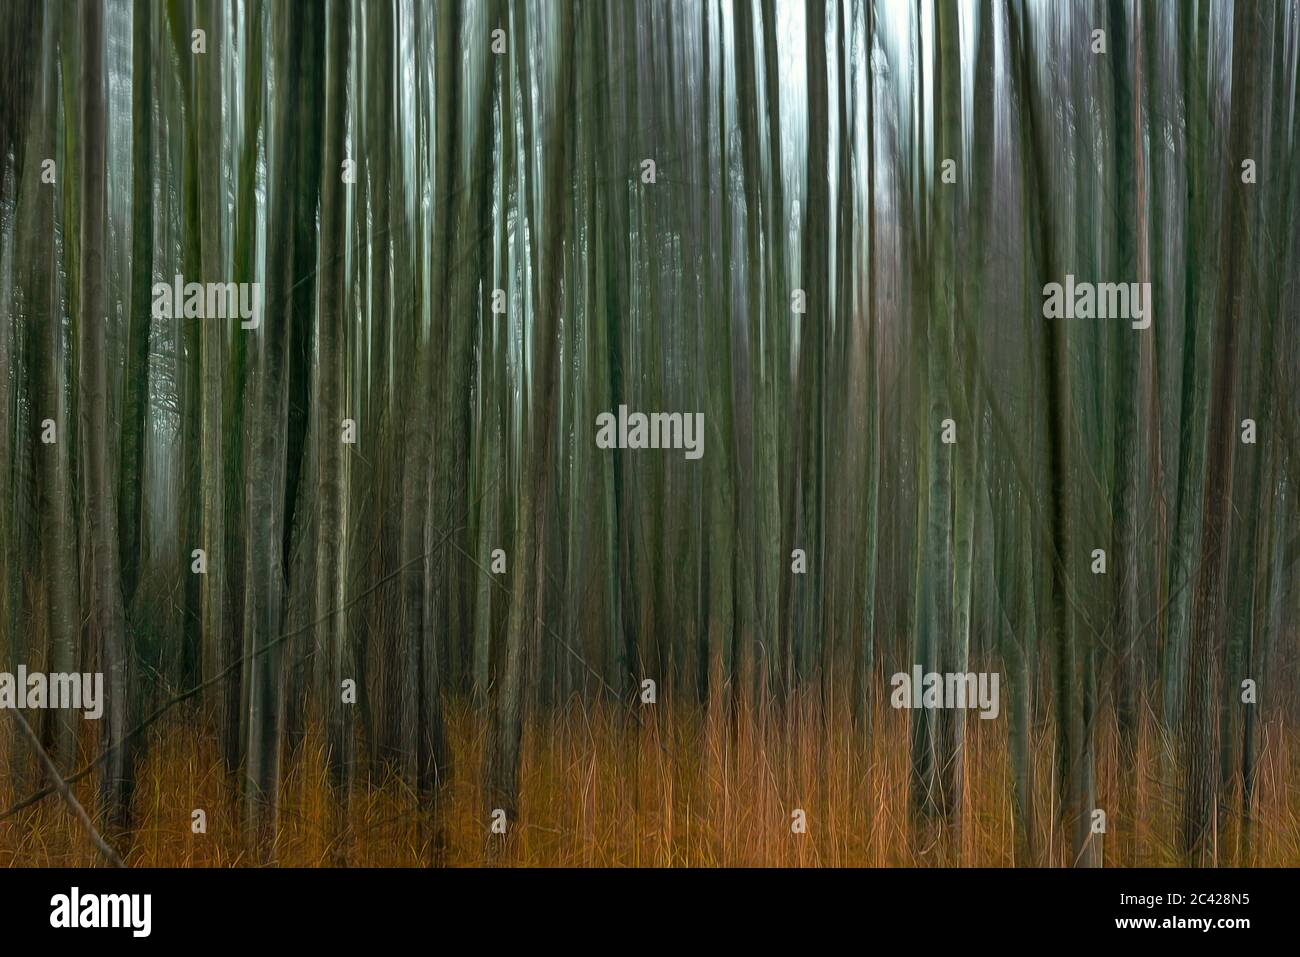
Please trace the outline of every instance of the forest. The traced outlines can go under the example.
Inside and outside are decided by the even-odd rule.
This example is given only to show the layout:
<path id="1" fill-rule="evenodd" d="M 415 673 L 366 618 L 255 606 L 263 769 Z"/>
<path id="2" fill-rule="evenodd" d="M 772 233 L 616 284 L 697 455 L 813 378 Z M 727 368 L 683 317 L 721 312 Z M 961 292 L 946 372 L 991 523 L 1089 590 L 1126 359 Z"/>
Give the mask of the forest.
<path id="1" fill-rule="evenodd" d="M 1300 866 L 1300 165 L 1296 154 L 1300 0 L 13 0 L 0 5 L 0 866 Z"/>

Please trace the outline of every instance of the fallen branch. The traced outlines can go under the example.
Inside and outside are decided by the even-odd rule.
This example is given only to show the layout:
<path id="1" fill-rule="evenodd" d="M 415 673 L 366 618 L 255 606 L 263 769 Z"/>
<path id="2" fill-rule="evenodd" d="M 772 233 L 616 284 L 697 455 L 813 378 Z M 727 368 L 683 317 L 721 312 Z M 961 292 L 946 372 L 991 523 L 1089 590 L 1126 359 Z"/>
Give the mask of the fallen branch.
<path id="1" fill-rule="evenodd" d="M 54 782 L 54 788 L 69 806 L 74 814 L 89 834 L 96 847 L 112 866 L 121 868 L 126 866 L 120 856 L 104 839 L 99 833 L 85 810 L 72 793 L 68 783 L 62 776 L 42 745 L 39 739 L 19 709 L 12 709 L 11 713 L 39 757 L 47 772 Z"/>

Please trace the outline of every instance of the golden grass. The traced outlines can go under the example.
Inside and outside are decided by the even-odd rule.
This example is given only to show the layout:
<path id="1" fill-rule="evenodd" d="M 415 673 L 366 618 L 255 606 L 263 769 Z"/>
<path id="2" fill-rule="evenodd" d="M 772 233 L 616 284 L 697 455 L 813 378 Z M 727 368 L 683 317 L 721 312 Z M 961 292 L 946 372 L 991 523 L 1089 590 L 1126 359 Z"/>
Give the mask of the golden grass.
<path id="1" fill-rule="evenodd" d="M 725 723 L 696 708 L 646 708 L 642 727 L 614 705 L 573 705 L 532 719 L 525 730 L 518 817 L 506 838 L 491 835 L 481 770 L 486 726 L 480 714 L 460 703 L 449 709 L 452 774 L 437 808 L 425 807 L 398 778 L 376 779 L 361 771 L 346 815 L 328 785 L 322 747 L 314 736 L 286 756 L 276 857 L 280 865 L 747 866 L 1027 865 L 1014 817 L 1006 720 L 969 720 L 961 834 L 939 825 L 909 826 L 907 713 L 881 709 L 870 750 L 841 713 L 819 716 L 816 699 L 808 695 L 784 718 L 744 713 Z M 133 833 L 113 837 L 127 863 L 139 866 L 236 866 L 251 863 L 242 845 L 235 782 L 221 769 L 213 740 L 194 718 L 158 730 L 140 767 Z M 1097 795 L 1108 819 L 1102 850 L 1106 866 L 1181 864 L 1176 848 L 1178 772 L 1151 722 L 1140 728 L 1132 760 L 1123 761 L 1113 723 L 1103 722 L 1097 741 Z M 1249 842 L 1234 811 L 1225 812 L 1217 841 L 1221 864 L 1292 866 L 1300 864 L 1300 739 L 1275 719 L 1260 726 L 1259 775 Z M 0 824 L 0 866 L 85 866 L 99 863 L 90 843 L 56 796 Z M 1052 819 L 1052 735 L 1045 729 L 1035 737 L 1041 846 L 1048 864 L 1066 863 L 1066 843 Z M 14 739 L 6 737 L 0 750 L 0 808 L 14 803 Z M 191 833 L 191 811 L 206 810 L 207 834 Z M 792 834 L 792 811 L 805 811 L 808 833 Z M 95 788 L 88 779 L 75 788 L 81 800 L 92 806 Z"/>

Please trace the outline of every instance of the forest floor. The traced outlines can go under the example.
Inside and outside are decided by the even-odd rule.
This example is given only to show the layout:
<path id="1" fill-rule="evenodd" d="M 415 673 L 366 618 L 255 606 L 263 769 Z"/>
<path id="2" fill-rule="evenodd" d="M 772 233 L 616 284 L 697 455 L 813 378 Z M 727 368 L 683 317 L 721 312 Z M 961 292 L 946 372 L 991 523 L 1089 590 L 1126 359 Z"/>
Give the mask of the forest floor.
<path id="1" fill-rule="evenodd" d="M 479 866 L 875 866 L 948 865 L 1009 866 L 1033 863 L 1016 823 L 1007 720 L 969 718 L 961 835 L 946 827 L 909 825 L 908 713 L 880 709 L 869 749 L 847 714 L 819 717 L 814 699 L 786 718 L 761 721 L 743 712 L 727 726 L 695 708 L 654 708 L 641 727 L 612 705 L 577 704 L 534 719 L 526 726 L 518 817 L 505 837 L 493 835 L 482 775 L 486 722 L 471 706 L 457 704 L 448 711 L 451 774 L 436 808 L 431 810 L 397 777 L 358 774 L 347 814 L 331 789 L 319 739 L 310 734 L 285 757 L 276 861 L 283 866 Z M 132 832 L 113 836 L 127 864 L 139 866 L 238 866 L 250 863 L 241 838 L 236 781 L 222 768 L 213 738 L 193 719 L 154 729 L 139 768 Z M 1107 866 L 1177 866 L 1178 771 L 1153 721 L 1143 722 L 1126 761 L 1113 720 L 1099 725 L 1096 755 L 1097 806 L 1106 811 L 1103 857 Z M 1276 718 L 1262 723 L 1254 818 L 1249 833 L 1241 826 L 1236 793 L 1221 815 L 1217 857 L 1223 865 L 1300 866 L 1300 731 Z M 100 863 L 88 839 L 57 795 L 0 822 L 0 866 L 84 866 Z M 1054 738 L 1047 727 L 1034 735 L 1037 846 L 1045 863 L 1065 864 L 1063 835 L 1051 818 Z M 18 799 L 14 762 L 26 760 L 6 720 L 0 727 L 0 813 Z M 95 786 L 89 776 L 74 787 L 80 799 L 93 807 Z M 195 809 L 206 814 L 206 833 L 192 832 Z M 93 756 L 89 734 L 83 744 L 83 759 Z M 796 834 L 800 809 L 807 829 Z"/>

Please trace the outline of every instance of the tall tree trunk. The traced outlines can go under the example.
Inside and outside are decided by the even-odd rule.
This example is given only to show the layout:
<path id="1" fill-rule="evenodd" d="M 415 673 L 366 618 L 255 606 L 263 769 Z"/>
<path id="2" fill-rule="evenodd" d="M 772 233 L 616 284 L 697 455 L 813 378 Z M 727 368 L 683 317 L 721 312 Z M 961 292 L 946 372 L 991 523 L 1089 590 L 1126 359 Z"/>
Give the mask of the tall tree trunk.
<path id="1" fill-rule="evenodd" d="M 324 680 L 319 688 L 327 727 L 328 763 L 331 779 L 345 806 L 351 791 L 353 767 L 352 707 L 342 704 L 342 680 L 354 677 L 345 610 L 345 576 L 348 542 L 343 424 L 349 410 L 344 407 L 344 298 L 346 241 L 346 198 L 343 179 L 348 87 L 351 1 L 331 0 L 328 6 L 328 48 L 326 68 L 325 114 L 321 177 L 319 310 L 317 320 L 317 382 L 316 445 L 318 469 L 316 493 L 317 535 L 315 611 L 317 651 L 325 663 Z"/>
<path id="2" fill-rule="evenodd" d="M 575 22 L 573 4 L 562 4 L 558 32 L 558 75 L 550 118 L 561 117 L 547 151 L 542 275 L 547 285 L 547 299 L 539 305 L 534 333 L 536 382 L 532 413 L 527 424 L 527 451 L 523 462 L 518 514 L 519 533 L 515 549 L 517 570 L 512 579 L 511 600 L 501 679 L 491 739 L 489 785 L 490 807 L 503 809 L 512 823 L 517 812 L 519 759 L 523 725 L 523 692 L 527 664 L 536 646 L 536 632 L 544 610 L 547 501 L 551 474 L 550 463 L 555 441 L 551 431 L 555 413 L 558 373 L 556 354 L 563 286 L 561 264 L 568 204 L 563 186 L 569 174 L 570 125 L 576 108 L 575 71 L 573 56 Z"/>
<path id="3" fill-rule="evenodd" d="M 318 28 L 311 11 L 286 6 L 274 7 L 273 48 L 278 51 L 276 85 L 285 95 L 273 106 L 272 161 L 266 263 L 266 310 L 255 334 L 259 340 L 251 373 L 246 485 L 246 583 L 244 639 L 249 671 L 245 812 L 246 839 L 260 860 L 273 860 L 278 815 L 285 693 L 284 674 L 285 647 L 280 635 L 284 620 L 284 527 L 286 523 L 288 387 L 287 361 L 292 321 L 294 206 L 293 175 L 302 144 L 295 134 L 295 115 L 309 31 Z"/>
<path id="4" fill-rule="evenodd" d="M 1057 749 L 1061 823 L 1070 841 L 1068 862 L 1077 866 L 1097 866 L 1100 862 L 1100 842 L 1092 840 L 1092 748 L 1085 715 L 1091 708 L 1086 659 L 1075 633 L 1074 617 L 1066 602 L 1074 582 L 1073 537 L 1067 448 L 1072 430 L 1069 398 L 1067 336 L 1057 320 L 1043 320 L 1042 359 L 1047 391 L 1045 412 L 1049 452 L 1047 492 L 1050 498 L 1048 533 L 1051 550 L 1051 582 L 1050 605 L 1053 621 L 1056 673 Z M 1053 282 L 1059 279 L 1053 224 L 1048 214 L 1050 185 L 1046 172 L 1048 134 L 1042 123 L 1029 75 L 1036 68 L 1031 37 L 1022 5 L 1014 3 L 1010 18 L 1010 58 L 1015 77 L 1027 173 L 1027 200 L 1039 210 L 1033 231 L 1039 272 Z"/>
<path id="5" fill-rule="evenodd" d="M 103 5 L 96 0 L 83 7 L 81 75 L 81 134 L 82 142 L 80 249 L 81 258 L 80 289 L 82 350 L 81 391 L 88 423 L 85 502 L 90 540 L 93 603 L 91 625 L 97 658 L 106 678 L 103 743 L 109 754 L 102 766 L 101 798 L 114 824 L 125 825 L 129 817 L 133 782 L 131 757 L 124 743 L 131 683 L 117 545 L 117 509 L 112 477 L 113 452 L 106 333 L 108 321 L 105 256 L 106 174 L 106 121 Z"/>
<path id="6" fill-rule="evenodd" d="M 209 681 L 226 670 L 230 649 L 226 600 L 227 563 L 225 518 L 224 393 L 229 327 L 238 325 L 238 320 L 206 316 L 196 337 L 200 352 L 200 481 L 201 537 L 196 546 L 206 550 L 206 573 L 200 578 L 202 679 Z M 223 4 L 218 0 L 209 0 L 201 6 L 205 14 L 197 22 L 208 34 L 208 53 L 195 58 L 191 83 L 198 197 L 197 227 L 201 275 L 205 283 L 225 283 L 224 198 L 221 193 L 220 155 L 208 145 L 222 142 L 222 88 Z M 217 728 L 226 729 L 230 723 L 226 710 L 230 703 L 225 687 L 216 686 L 208 696 Z"/>
<path id="7" fill-rule="evenodd" d="M 59 268 L 54 226 L 59 187 L 42 183 L 34 189 L 34 239 L 50 244 L 34 253 L 30 292 L 31 316 L 38 321 L 30 334 L 34 369 L 30 380 L 34 398 L 33 425 L 43 433 L 45 419 L 53 421 L 55 442 L 48 444 L 37 438 L 35 449 L 43 569 L 47 583 L 49 670 L 66 673 L 79 671 L 81 613 L 75 500 L 73 496 L 71 456 L 74 431 L 66 387 L 68 363 L 63 310 L 59 306 Z M 58 5 L 48 8 L 43 41 L 45 67 L 41 80 L 41 110 L 47 119 L 37 140 L 42 156 L 56 156 L 59 75 L 57 49 L 61 18 Z M 79 720 L 73 712 L 61 709 L 54 712 L 49 737 L 53 743 L 52 754 L 66 764 L 76 762 Z"/>
<path id="8" fill-rule="evenodd" d="M 1227 626 L 1225 583 L 1230 541 L 1229 505 L 1232 497 L 1234 451 L 1238 440 L 1235 407 L 1236 348 L 1243 298 L 1237 287 L 1245 266 L 1246 241 L 1232 241 L 1240 234 L 1249 235 L 1249 191 L 1238 180 L 1236 168 L 1230 166 L 1224 177 L 1225 204 L 1221 248 L 1221 281 L 1216 312 L 1213 382 L 1211 388 L 1203 513 L 1205 523 L 1197 569 L 1190 653 L 1195 666 L 1189 669 L 1183 732 L 1186 747 L 1183 815 L 1180 832 L 1182 847 L 1196 865 L 1217 861 L 1217 815 L 1219 796 L 1220 715 Z M 1243 3 L 1233 6 L 1232 109 L 1229 136 L 1229 157 L 1249 155 L 1253 112 L 1255 108 L 1255 54 L 1258 32 L 1256 7 Z"/>

